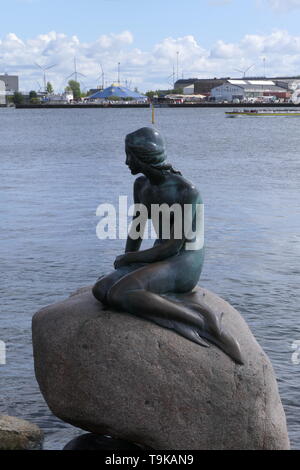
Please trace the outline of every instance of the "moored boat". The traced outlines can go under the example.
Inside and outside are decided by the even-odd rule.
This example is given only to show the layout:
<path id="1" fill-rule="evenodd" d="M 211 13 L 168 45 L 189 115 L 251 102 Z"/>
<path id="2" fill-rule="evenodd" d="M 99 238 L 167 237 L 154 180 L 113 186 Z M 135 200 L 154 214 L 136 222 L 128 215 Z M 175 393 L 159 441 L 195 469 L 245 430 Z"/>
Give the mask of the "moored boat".
<path id="1" fill-rule="evenodd" d="M 300 117 L 300 109 L 298 110 L 286 109 L 245 109 L 241 110 L 225 111 L 226 118 L 227 117 L 247 116 L 256 117 L 276 117 L 280 116 L 287 117 Z"/>

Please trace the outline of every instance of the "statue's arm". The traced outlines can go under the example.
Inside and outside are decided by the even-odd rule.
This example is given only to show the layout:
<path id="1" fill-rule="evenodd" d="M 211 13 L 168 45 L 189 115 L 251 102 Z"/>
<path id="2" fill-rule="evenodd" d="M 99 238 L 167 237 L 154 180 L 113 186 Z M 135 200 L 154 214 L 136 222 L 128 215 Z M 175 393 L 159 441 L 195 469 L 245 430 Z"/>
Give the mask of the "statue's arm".
<path id="1" fill-rule="evenodd" d="M 184 243 L 183 239 L 172 239 L 167 240 L 160 244 L 148 249 L 136 252 L 128 252 L 126 255 L 127 259 L 126 260 L 126 264 L 137 263 L 151 263 L 161 261 L 168 258 L 178 254 L 182 247 Z"/>
<path id="2" fill-rule="evenodd" d="M 178 254 L 184 243 L 185 239 L 172 239 L 172 233 L 171 235 L 171 239 L 167 240 L 160 244 L 148 249 L 134 252 L 133 251 L 127 252 L 123 255 L 117 257 L 114 264 L 115 268 L 130 264 L 137 263 L 152 263 L 157 262 Z"/>
<path id="3" fill-rule="evenodd" d="M 139 250 L 142 242 L 142 237 L 134 238 L 132 238 L 132 236 L 133 228 L 132 230 L 133 225 L 131 225 L 131 230 L 129 230 L 129 231 L 125 248 L 125 253 L 131 252 L 135 252 Z M 143 182 L 143 176 L 142 178 L 138 178 L 135 180 L 133 194 L 134 200 L 134 204 L 140 204 L 140 192 Z M 140 228 L 139 232 L 143 235 L 145 229 L 146 221 L 144 221 L 144 225 Z M 138 213 L 133 216 L 132 223 L 138 217 Z"/>
<path id="4" fill-rule="evenodd" d="M 129 250 L 125 255 L 118 257 L 115 263 L 115 267 L 121 267 L 119 266 L 135 263 L 151 263 L 163 260 L 178 254 L 183 246 L 186 240 L 183 232 L 180 239 L 174 237 L 174 227 L 172 227 L 170 240 L 167 240 L 160 244 L 158 244 L 149 249 L 133 252 Z M 190 214 L 191 218 L 187 223 L 192 225 L 196 209 L 196 204 L 200 202 L 199 198 L 199 194 L 197 190 L 187 190 L 182 196 L 182 205 L 184 208 L 184 204 L 192 204 L 192 210 Z M 184 219 L 184 214 L 183 212 L 182 228 L 186 222 Z"/>

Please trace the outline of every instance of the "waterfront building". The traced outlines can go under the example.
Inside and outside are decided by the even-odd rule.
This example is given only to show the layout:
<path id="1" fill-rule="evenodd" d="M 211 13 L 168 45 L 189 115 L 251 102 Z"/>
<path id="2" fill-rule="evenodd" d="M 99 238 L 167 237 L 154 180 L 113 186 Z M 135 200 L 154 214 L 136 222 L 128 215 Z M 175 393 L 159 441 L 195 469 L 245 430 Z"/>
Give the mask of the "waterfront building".
<path id="1" fill-rule="evenodd" d="M 48 103 L 49 104 L 68 104 L 74 99 L 73 92 L 71 91 L 65 91 L 64 93 L 60 94 L 53 94 L 47 95 L 43 97 L 43 101 Z"/>
<path id="2" fill-rule="evenodd" d="M 1 80 L 0 81 L 0 106 L 2 106 L 6 104 L 6 95 L 5 82 Z"/>
<path id="3" fill-rule="evenodd" d="M 6 96 L 5 85 L 3 81 L 0 81 L 0 106 L 4 106 L 6 103 Z"/>
<path id="4" fill-rule="evenodd" d="M 192 94 L 169 94 L 164 96 L 164 101 L 168 103 L 178 104 L 187 103 L 195 103 L 203 101 L 206 97 L 205 95 L 204 95 L 197 94 L 199 95 Z"/>
<path id="5" fill-rule="evenodd" d="M 277 77 L 272 77 L 268 78 L 264 77 L 245 77 L 237 79 L 231 79 L 230 77 L 216 78 L 192 78 L 180 79 L 175 82 L 174 87 L 176 89 L 181 88 L 185 89 L 187 86 L 191 91 L 190 87 L 194 86 L 193 94 L 203 94 L 207 96 L 211 96 L 211 90 L 224 84 L 227 84 L 230 80 L 255 81 L 272 81 L 274 86 L 285 89 L 286 91 L 293 92 L 295 89 L 300 88 L 300 76 L 292 76 L 288 77 L 284 76 Z M 255 89 L 257 90 L 251 90 L 255 97 L 255 93 L 259 90 Z M 274 87 L 273 89 L 269 91 L 275 91 Z M 277 89 L 278 93 L 281 91 Z M 240 90 L 235 90 L 238 92 Z"/>
<path id="6" fill-rule="evenodd" d="M 0 75 L 0 105 L 5 105 L 6 103 L 6 97 L 8 96 L 12 96 L 14 93 L 19 91 L 19 77 L 14 75 L 2 74 L 4 75 Z"/>
<path id="7" fill-rule="evenodd" d="M 298 88 L 300 87 L 300 77 L 298 76 L 294 77 L 278 77 L 270 78 L 270 80 L 274 81 L 277 86 L 284 88 L 288 90 L 293 91 Z"/>
<path id="8" fill-rule="evenodd" d="M 290 98 L 291 92 L 285 87 L 277 85 L 275 81 L 262 79 L 258 80 L 246 79 L 229 79 L 224 83 L 216 87 L 211 90 L 211 97 L 216 101 L 226 101 L 231 102 L 236 100 L 245 101 L 250 101 L 256 99 L 269 99 L 266 97 L 272 97 L 283 100 Z"/>
<path id="9" fill-rule="evenodd" d="M 11 93 L 18 92 L 19 90 L 19 77 L 14 75 L 13 75 L 3 74 L 5 75 L 0 75 L 0 81 L 3 81 L 5 85 L 5 88 L 7 92 L 13 92 Z"/>
<path id="10" fill-rule="evenodd" d="M 189 85 L 183 88 L 183 94 L 186 95 L 190 95 L 194 94 L 194 84 L 190 84 L 192 85 Z"/>
<path id="11" fill-rule="evenodd" d="M 210 78 L 208 79 L 180 79 L 175 82 L 174 87 L 176 89 L 183 88 L 183 89 L 188 86 L 194 85 L 194 92 L 195 94 L 199 94 L 208 95 L 211 91 L 211 89 L 220 85 L 221 85 L 226 82 L 228 78 Z"/>

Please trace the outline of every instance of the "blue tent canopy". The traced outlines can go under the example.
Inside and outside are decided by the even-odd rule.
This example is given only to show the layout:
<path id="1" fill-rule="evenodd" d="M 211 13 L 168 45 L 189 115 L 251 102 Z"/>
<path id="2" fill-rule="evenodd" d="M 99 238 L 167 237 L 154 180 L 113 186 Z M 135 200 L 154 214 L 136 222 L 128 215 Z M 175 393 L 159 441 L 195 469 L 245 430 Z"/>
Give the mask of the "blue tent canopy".
<path id="1" fill-rule="evenodd" d="M 142 99 L 144 100 L 148 98 L 146 96 L 133 91 L 125 87 L 118 85 L 114 85 L 114 84 L 109 87 L 101 91 L 97 92 L 87 98 L 90 99 L 108 99 L 112 96 L 116 96 L 122 98 L 132 98 L 141 100 Z"/>

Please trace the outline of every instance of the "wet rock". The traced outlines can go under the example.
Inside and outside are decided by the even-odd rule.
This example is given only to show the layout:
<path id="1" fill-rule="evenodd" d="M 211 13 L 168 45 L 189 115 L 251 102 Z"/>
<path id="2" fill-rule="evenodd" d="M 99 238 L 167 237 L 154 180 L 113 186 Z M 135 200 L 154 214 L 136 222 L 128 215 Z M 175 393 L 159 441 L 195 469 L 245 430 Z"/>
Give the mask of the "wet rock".
<path id="1" fill-rule="evenodd" d="M 223 313 L 223 325 L 238 340 L 244 360 L 244 365 L 238 364 L 216 346 L 202 347 L 170 330 L 138 317 L 105 309 L 93 297 L 90 288 L 84 288 L 63 302 L 43 308 L 33 317 L 33 342 L 36 377 L 48 406 L 57 417 L 86 431 L 144 445 L 153 449 L 185 450 L 200 449 L 289 449 L 289 443 L 285 418 L 272 365 L 256 341 L 241 315 L 225 301 L 211 292 L 198 288 L 197 295 L 204 297 L 208 306 Z"/>
<path id="2" fill-rule="evenodd" d="M 42 445 L 43 437 L 43 432 L 36 425 L 22 419 L 17 418 L 5 415 L 0 415 L 0 450 L 36 450 L 41 449 Z"/>

